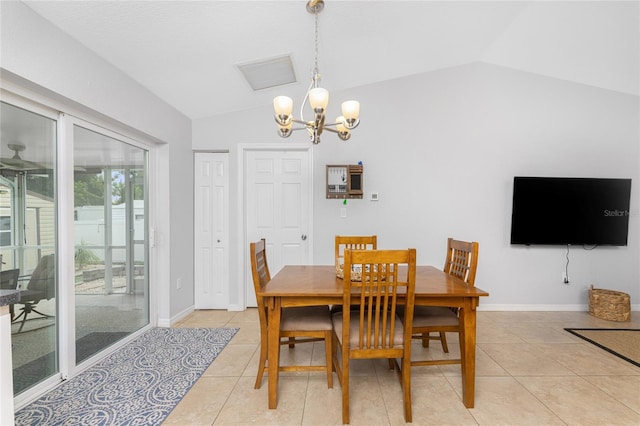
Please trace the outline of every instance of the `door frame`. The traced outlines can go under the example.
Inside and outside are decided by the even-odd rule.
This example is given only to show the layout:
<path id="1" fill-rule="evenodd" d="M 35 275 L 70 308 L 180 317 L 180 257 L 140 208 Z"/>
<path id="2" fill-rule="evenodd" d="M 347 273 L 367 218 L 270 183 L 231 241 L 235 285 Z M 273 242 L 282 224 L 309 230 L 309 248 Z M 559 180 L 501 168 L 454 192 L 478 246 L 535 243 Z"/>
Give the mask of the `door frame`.
<path id="1" fill-rule="evenodd" d="M 242 311 L 247 309 L 247 290 L 249 286 L 250 275 L 245 272 L 249 269 L 246 266 L 249 260 L 248 253 L 249 241 L 247 240 L 246 225 L 247 220 L 246 203 L 246 187 L 245 178 L 246 156 L 247 152 L 252 151 L 302 151 L 308 154 L 309 185 L 307 193 L 309 209 L 308 218 L 309 230 L 307 235 L 310 248 L 309 253 L 309 262 L 313 264 L 313 232 L 314 228 L 313 219 L 313 196 L 314 180 L 313 157 L 313 145 L 310 143 L 244 143 L 238 145 L 238 205 L 238 209 L 241 213 L 241 220 L 238 221 L 238 233 L 241 243 L 238 248 L 238 261 L 237 268 L 239 280 L 242 284 L 242 288 L 239 293 L 238 305 L 229 304 L 229 310 L 235 310 Z"/>

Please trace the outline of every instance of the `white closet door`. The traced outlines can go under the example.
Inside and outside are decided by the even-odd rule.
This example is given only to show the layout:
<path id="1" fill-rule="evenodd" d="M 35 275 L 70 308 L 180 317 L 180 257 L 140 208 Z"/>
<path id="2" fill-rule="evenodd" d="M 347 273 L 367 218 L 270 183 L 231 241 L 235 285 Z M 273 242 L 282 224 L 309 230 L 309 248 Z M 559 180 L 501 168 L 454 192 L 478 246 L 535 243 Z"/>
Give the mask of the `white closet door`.
<path id="1" fill-rule="evenodd" d="M 228 153 L 196 153 L 194 166 L 195 208 L 195 229 L 194 248 L 195 262 L 194 305 L 195 309 L 227 309 L 229 304 L 229 232 L 228 228 L 229 204 L 229 189 Z"/>

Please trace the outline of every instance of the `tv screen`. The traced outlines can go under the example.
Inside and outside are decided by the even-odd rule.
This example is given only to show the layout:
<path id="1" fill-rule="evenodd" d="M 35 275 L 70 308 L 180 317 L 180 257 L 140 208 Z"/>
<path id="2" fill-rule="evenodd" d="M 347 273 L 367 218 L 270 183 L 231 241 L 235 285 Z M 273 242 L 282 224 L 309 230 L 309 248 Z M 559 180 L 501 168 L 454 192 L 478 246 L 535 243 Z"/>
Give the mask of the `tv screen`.
<path id="1" fill-rule="evenodd" d="M 608 245 L 623 246 L 627 245 L 631 187 L 631 179 L 581 178 L 542 177 L 514 177 L 511 237 L 511 244 L 568 245 Z"/>

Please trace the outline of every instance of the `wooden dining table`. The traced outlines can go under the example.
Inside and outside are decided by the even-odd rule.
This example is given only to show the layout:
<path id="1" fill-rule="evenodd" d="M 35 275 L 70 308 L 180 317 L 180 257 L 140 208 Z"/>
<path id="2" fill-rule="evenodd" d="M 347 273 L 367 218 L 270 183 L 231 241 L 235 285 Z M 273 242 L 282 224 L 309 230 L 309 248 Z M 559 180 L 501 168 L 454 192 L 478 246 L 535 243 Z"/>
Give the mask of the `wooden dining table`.
<path id="1" fill-rule="evenodd" d="M 260 294 L 265 300 L 268 312 L 268 366 L 278 366 L 280 351 L 280 332 L 281 308 L 297 306 L 343 305 L 343 280 L 337 277 L 334 265 L 287 265 L 278 272 L 264 288 Z M 479 298 L 490 295 L 481 289 L 468 285 L 463 281 L 432 266 L 417 266 L 415 296 L 415 305 L 456 307 L 460 309 L 460 320 L 463 325 L 459 338 L 461 360 L 463 403 L 468 408 L 474 408 L 475 378 L 476 320 L 476 309 L 479 304 Z M 268 405 L 271 410 L 277 408 L 277 394 L 279 374 L 279 368 L 268 368 Z"/>

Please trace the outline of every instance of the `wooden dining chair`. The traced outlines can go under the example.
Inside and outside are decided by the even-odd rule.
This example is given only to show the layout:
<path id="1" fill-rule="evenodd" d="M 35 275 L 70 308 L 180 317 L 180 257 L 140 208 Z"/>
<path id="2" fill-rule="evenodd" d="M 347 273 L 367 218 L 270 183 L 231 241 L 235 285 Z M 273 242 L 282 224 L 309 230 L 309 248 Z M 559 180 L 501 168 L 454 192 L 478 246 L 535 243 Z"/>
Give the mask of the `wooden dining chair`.
<path id="1" fill-rule="evenodd" d="M 259 367 L 255 384 L 255 389 L 260 389 L 264 373 L 267 368 L 277 368 L 281 371 L 326 371 L 328 387 L 333 388 L 332 357 L 332 325 L 330 312 L 328 306 L 299 307 L 288 307 L 282 309 L 281 318 L 280 337 L 288 340 L 281 340 L 280 345 L 289 345 L 291 349 L 295 344 L 320 341 L 324 341 L 325 347 L 325 365 L 308 365 L 268 366 L 268 323 L 267 308 L 260 294 L 261 289 L 265 287 L 271 279 L 267 261 L 265 239 L 250 243 L 250 252 L 252 273 L 258 308 L 261 338 Z"/>
<path id="2" fill-rule="evenodd" d="M 12 322 L 17 322 L 22 318 L 18 332 L 21 332 L 30 313 L 35 313 L 43 317 L 51 317 L 35 308 L 41 300 L 50 300 L 56 296 L 56 288 L 55 284 L 56 272 L 56 268 L 54 254 L 49 254 L 41 257 L 32 273 L 29 275 L 19 277 L 18 282 L 23 281 L 28 282 L 26 286 L 20 293 L 20 299 L 15 305 L 21 304 L 20 313 L 12 319 Z"/>
<path id="3" fill-rule="evenodd" d="M 344 260 L 344 252 L 346 249 L 357 250 L 377 250 L 377 235 L 365 236 L 355 236 L 335 235 L 335 264 L 338 275 L 343 274 Z"/>
<path id="4" fill-rule="evenodd" d="M 340 278 L 344 278 L 344 253 L 346 249 L 355 250 L 373 250 L 377 249 L 377 235 L 365 236 L 357 236 L 335 235 L 335 259 L 336 275 Z M 342 305 L 333 305 L 330 312 L 334 313 L 342 310 Z"/>
<path id="5" fill-rule="evenodd" d="M 368 359 L 381 358 L 392 359 L 398 373 L 403 391 L 405 422 L 412 422 L 411 397 L 411 327 L 403 327 L 403 324 L 411 324 L 415 297 L 416 249 L 400 250 L 354 250 L 346 249 L 344 256 L 344 282 L 343 305 L 352 307 L 333 314 L 334 339 L 333 344 L 333 360 L 335 369 L 342 387 L 342 419 L 344 424 L 349 423 L 349 365 L 351 359 Z M 399 319 L 396 310 L 400 294 L 405 303 L 404 322 Z M 352 264 L 362 271 L 357 280 L 353 280 Z"/>
<path id="6" fill-rule="evenodd" d="M 446 337 L 446 332 L 460 332 L 459 312 L 457 308 L 424 306 L 417 306 L 414 311 L 412 333 L 414 339 L 421 339 L 423 347 L 429 347 L 429 340 L 439 340 L 445 353 L 449 353 Z M 445 272 L 462 280 L 472 287 L 475 282 L 479 246 L 478 242 L 467 242 L 448 238 L 447 251 L 444 268 Z M 460 364 L 462 360 L 458 359 L 428 360 L 413 360 L 412 366 L 427 365 Z M 431 333 L 438 333 L 432 336 Z"/>

